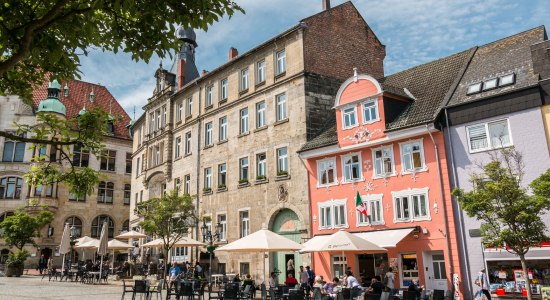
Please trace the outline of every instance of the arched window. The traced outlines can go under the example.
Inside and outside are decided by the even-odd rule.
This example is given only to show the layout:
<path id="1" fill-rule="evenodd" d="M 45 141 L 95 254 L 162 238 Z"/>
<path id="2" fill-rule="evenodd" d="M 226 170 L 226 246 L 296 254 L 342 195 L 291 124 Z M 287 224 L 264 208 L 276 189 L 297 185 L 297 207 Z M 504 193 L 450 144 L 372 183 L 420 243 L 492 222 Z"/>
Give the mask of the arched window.
<path id="1" fill-rule="evenodd" d="M 123 223 L 121 231 L 124 232 L 130 231 L 129 230 L 129 220 L 127 220 Z"/>
<path id="2" fill-rule="evenodd" d="M 93 220 L 91 228 L 91 237 L 95 238 L 99 238 L 101 234 L 101 230 L 103 225 L 106 220 L 108 224 L 108 237 L 113 239 L 114 235 L 114 223 L 112 219 L 109 216 L 105 215 L 100 215 Z"/>
<path id="3" fill-rule="evenodd" d="M 98 194 L 98 200 L 97 198 L 98 203 L 107 203 L 112 204 L 113 202 L 114 187 L 114 183 L 110 182 L 100 181 L 99 185 Z"/>
<path id="4" fill-rule="evenodd" d="M 72 217 L 67 218 L 65 222 L 69 224 L 69 228 L 70 228 L 74 226 L 76 230 L 76 237 L 81 237 L 82 235 L 82 220 L 75 216 L 70 216 Z"/>
<path id="5" fill-rule="evenodd" d="M 22 185 L 23 181 L 21 178 L 17 177 L 2 177 L 4 178 L 0 178 L 0 199 L 19 199 L 21 196 Z"/>
<path id="6" fill-rule="evenodd" d="M 11 212 L 6 212 L 0 213 L 0 223 L 2 223 L 6 217 L 11 216 L 15 215 L 14 214 L 14 212 L 9 211 Z M 3 232 L 3 230 L 0 226 L 0 236 Z"/>

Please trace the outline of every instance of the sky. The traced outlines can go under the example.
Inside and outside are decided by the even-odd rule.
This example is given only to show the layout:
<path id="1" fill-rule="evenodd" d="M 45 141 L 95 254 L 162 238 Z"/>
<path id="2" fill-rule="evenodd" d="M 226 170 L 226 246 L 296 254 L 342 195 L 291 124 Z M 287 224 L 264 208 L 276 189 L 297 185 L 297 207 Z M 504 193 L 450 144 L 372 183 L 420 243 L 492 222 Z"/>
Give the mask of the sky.
<path id="1" fill-rule="evenodd" d="M 550 31 L 550 3 L 545 0 L 351 0 L 386 48 L 387 55 L 384 61 L 385 73 L 387 75 L 458 52 L 476 45 L 480 45 L 542 25 Z M 199 73 L 203 70 L 212 70 L 228 61 L 228 48 L 234 47 L 243 53 L 297 24 L 300 20 L 322 10 L 322 0 L 234 0 L 245 10 L 245 14 L 238 13 L 231 18 L 225 18 L 211 26 L 207 32 L 197 30 L 196 62 Z M 82 80 L 106 86 L 121 104 L 130 116 L 138 118 L 142 113 L 142 108 L 152 94 L 155 81 L 153 76 L 160 62 L 159 58 L 152 58 L 149 63 L 131 61 L 130 55 L 104 52 L 98 50 L 81 59 Z M 172 65 L 172 61 L 168 57 L 162 62 L 166 69 Z M 340 0 L 332 0 L 330 5 L 335 6 L 346 1 Z"/>

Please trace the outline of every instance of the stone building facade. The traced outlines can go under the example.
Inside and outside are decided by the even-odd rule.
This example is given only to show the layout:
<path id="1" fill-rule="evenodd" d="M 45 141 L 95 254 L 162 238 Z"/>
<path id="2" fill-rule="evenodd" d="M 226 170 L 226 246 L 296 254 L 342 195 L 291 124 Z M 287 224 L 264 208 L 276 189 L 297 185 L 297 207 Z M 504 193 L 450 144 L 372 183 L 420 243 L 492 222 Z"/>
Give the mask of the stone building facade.
<path id="1" fill-rule="evenodd" d="M 170 72 L 161 68 L 156 72 L 157 87 L 145 108 L 145 113 L 134 125 L 134 172 L 132 176 L 132 210 L 137 202 L 160 195 L 163 191 L 176 188 L 182 193 L 195 194 L 198 214 L 214 229 L 216 224 L 222 224 L 221 243 L 231 242 L 262 228 L 267 228 L 301 243 L 310 236 L 309 197 L 307 187 L 307 173 L 303 163 L 296 153 L 305 142 L 317 134 L 327 118 L 331 117 L 335 93 L 354 67 L 379 77 L 383 75 L 382 61 L 386 50 L 350 1 L 302 20 L 295 26 L 240 56 L 233 47 L 229 52 L 229 62 L 199 77 L 189 76 L 196 69 L 193 55 L 196 44 L 192 31 L 182 31 L 181 38 L 183 44 L 174 66 Z M 232 254 L 216 252 L 212 272 L 249 274 L 258 279 L 262 278 L 263 253 Z M 293 253 L 270 254 L 268 270 L 279 270 L 282 283 L 288 259 L 293 258 L 297 266 L 310 264 L 310 256 Z M 200 225 L 191 234 L 201 241 Z M 139 221 L 137 216 L 131 214 L 131 226 L 136 226 Z M 355 47 L 349 47 L 349 39 L 356 41 Z M 195 260 L 197 255 L 190 255 L 184 259 Z"/>
<path id="2" fill-rule="evenodd" d="M 66 115 L 59 114 L 63 118 L 72 118 L 92 107 L 100 106 L 119 118 L 113 125 L 113 134 L 104 137 L 104 143 L 111 156 L 111 160 L 104 160 L 86 152 L 71 149 L 82 166 L 87 165 L 95 170 L 101 171 L 101 182 L 92 195 L 79 199 L 70 194 L 68 187 L 62 184 L 45 187 L 29 187 L 22 176 L 31 168 L 31 158 L 35 155 L 28 144 L 11 141 L 0 138 L 0 152 L 2 156 L 0 163 L 0 218 L 2 219 L 11 214 L 20 207 L 24 207 L 31 213 L 36 206 L 47 205 L 54 214 L 54 221 L 41 231 L 41 237 L 36 239 L 39 248 L 28 246 L 31 256 L 26 262 L 29 267 L 35 267 L 41 254 L 47 257 L 53 256 L 55 265 L 61 265 L 61 257 L 58 250 L 65 222 L 76 227 L 80 236 L 99 237 L 101 224 L 105 218 L 109 218 L 109 234 L 110 238 L 129 228 L 129 219 L 131 156 L 131 140 L 127 127 L 130 119 L 116 100 L 104 86 L 75 80 L 60 84 L 59 96 L 60 107 L 65 107 Z M 37 125 L 36 116 L 40 103 L 47 99 L 47 85 L 34 90 L 32 106 L 26 104 L 17 96 L 7 96 L 0 98 L 0 131 L 15 131 L 14 123 Z M 0 249 L 3 262 L 10 250 L 0 238 Z M 44 153 L 51 153 L 49 146 Z M 74 260 L 79 255 L 75 251 Z"/>

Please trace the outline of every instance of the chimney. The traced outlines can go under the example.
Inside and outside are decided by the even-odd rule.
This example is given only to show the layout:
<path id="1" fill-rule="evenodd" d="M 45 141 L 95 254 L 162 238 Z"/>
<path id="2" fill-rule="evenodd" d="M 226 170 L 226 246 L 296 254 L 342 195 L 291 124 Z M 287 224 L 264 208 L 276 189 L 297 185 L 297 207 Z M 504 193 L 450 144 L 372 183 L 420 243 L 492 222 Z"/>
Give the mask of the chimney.
<path id="1" fill-rule="evenodd" d="M 202 76 L 203 76 L 209 73 L 209 71 L 203 69 L 201 75 Z"/>
<path id="2" fill-rule="evenodd" d="M 323 10 L 324 11 L 329 10 L 331 7 L 330 0 L 322 0 Z"/>
<path id="3" fill-rule="evenodd" d="M 180 58 L 178 61 L 177 76 L 178 90 L 181 90 L 182 88 L 185 84 L 185 68 L 186 62 L 184 59 Z"/>
<path id="4" fill-rule="evenodd" d="M 238 50 L 236 48 L 232 47 L 229 50 L 229 60 L 231 60 L 237 57 L 238 55 Z"/>

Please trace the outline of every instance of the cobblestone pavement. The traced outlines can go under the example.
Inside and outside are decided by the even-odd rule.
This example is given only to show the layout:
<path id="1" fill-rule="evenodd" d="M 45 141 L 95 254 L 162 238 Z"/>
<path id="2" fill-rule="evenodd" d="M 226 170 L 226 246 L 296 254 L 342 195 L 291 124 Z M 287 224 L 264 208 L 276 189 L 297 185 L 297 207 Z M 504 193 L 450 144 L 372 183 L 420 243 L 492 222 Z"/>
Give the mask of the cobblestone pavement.
<path id="1" fill-rule="evenodd" d="M 0 277 L 0 299 L 43 299 L 47 300 L 52 299 L 66 300 L 70 299 L 74 300 L 103 299 L 107 300 L 116 299 L 121 299 L 122 291 L 121 283 L 118 282 L 105 285 L 89 285 L 73 282 L 63 282 L 55 281 L 49 282 L 46 277 L 43 281 L 41 276 L 25 275 L 19 278 L 13 277 Z M 131 299 L 132 295 L 127 293 L 125 299 Z"/>

